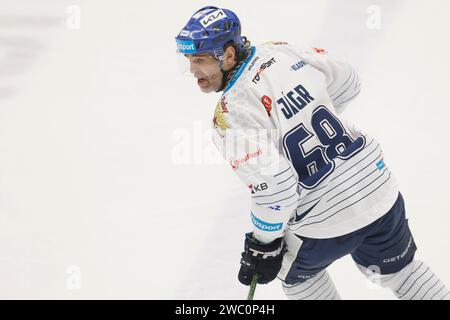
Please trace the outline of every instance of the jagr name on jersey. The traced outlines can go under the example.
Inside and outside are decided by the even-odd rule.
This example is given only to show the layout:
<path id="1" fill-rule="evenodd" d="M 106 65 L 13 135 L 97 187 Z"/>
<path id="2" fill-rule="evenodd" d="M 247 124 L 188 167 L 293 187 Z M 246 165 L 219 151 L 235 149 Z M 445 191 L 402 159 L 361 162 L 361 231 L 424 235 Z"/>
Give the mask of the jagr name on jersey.
<path id="1" fill-rule="evenodd" d="M 282 105 L 281 110 L 286 119 L 290 119 L 294 115 L 296 114 L 314 99 L 309 93 L 302 85 L 297 85 L 293 90 L 289 91 L 286 95 L 282 92 L 283 96 L 277 100 L 278 105 Z"/>

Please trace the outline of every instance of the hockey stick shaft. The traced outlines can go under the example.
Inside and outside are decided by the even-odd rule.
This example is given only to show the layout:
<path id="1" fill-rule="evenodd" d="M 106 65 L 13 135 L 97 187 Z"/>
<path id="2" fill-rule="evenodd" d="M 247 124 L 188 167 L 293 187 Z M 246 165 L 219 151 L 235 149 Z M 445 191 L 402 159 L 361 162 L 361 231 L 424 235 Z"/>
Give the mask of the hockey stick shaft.
<path id="1" fill-rule="evenodd" d="M 250 283 L 250 288 L 248 293 L 247 300 L 253 300 L 254 295 L 257 283 L 260 275 L 257 273 L 255 273 L 252 278 L 251 285 Z"/>

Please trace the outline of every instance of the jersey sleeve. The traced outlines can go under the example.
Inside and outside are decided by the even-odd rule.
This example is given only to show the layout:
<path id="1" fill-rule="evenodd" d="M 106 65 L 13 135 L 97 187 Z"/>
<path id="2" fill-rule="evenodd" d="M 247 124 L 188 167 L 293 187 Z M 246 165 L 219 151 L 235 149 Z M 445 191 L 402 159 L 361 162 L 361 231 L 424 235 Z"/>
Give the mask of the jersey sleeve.
<path id="1" fill-rule="evenodd" d="M 277 135 L 276 130 L 270 130 L 270 121 L 266 110 L 261 102 L 245 93 L 239 92 L 247 98 L 228 99 L 224 95 L 216 108 L 213 123 L 213 142 L 231 168 L 244 184 L 248 191 L 251 201 L 251 210 L 249 217 L 252 223 L 254 237 L 262 243 L 268 243 L 284 235 L 287 224 L 298 205 L 299 195 L 297 188 L 297 176 L 290 163 L 284 156 L 274 142 Z"/>
<path id="2" fill-rule="evenodd" d="M 359 76 L 355 69 L 348 63 L 331 57 L 324 49 L 313 48 L 306 50 L 301 50 L 300 55 L 306 62 L 323 73 L 326 80 L 328 93 L 338 113 L 342 113 L 348 103 L 358 95 L 361 89 L 361 84 Z"/>

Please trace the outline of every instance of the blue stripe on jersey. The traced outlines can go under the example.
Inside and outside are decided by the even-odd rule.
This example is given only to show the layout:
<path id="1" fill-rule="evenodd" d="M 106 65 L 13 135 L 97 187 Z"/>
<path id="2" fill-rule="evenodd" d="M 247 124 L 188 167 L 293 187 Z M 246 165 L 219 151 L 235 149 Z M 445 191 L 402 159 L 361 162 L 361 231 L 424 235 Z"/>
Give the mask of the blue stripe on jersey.
<path id="1" fill-rule="evenodd" d="M 290 177 L 276 184 L 279 185 L 291 179 L 294 175 L 293 173 Z"/>
<path id="2" fill-rule="evenodd" d="M 355 95 L 353 95 L 347 99 L 343 101 L 338 102 L 338 105 L 340 105 L 347 102 L 351 100 L 355 97 L 360 93 L 361 89 L 358 90 L 358 91 L 353 94 Z"/>
<path id="3" fill-rule="evenodd" d="M 325 185 L 319 188 L 316 188 L 304 196 L 303 199 L 307 197 L 316 192 L 328 187 L 328 185 Z M 298 183 L 299 185 L 301 184 L 299 183 Z"/>
<path id="4" fill-rule="evenodd" d="M 369 186 L 378 179 L 383 176 L 386 171 L 386 169 L 384 172 L 372 181 L 359 190 L 348 197 L 332 205 L 332 206 L 325 210 L 317 214 L 310 216 L 304 220 L 308 219 L 321 215 L 327 211 L 331 209 L 337 205 L 347 200 L 351 197 Z M 362 179 L 359 181 L 357 182 L 360 182 L 367 177 L 373 173 L 374 171 L 367 175 Z M 354 185 L 356 185 L 355 183 Z"/>
<path id="5" fill-rule="evenodd" d="M 357 162 L 356 163 L 352 163 L 350 167 L 346 170 L 342 172 L 338 175 L 334 177 L 330 181 L 330 182 L 336 179 L 348 171 L 352 169 L 357 165 L 363 161 L 368 157 L 374 153 L 380 145 L 379 144 L 364 157 Z M 342 162 L 335 170 L 342 166 L 341 165 L 349 163 L 350 162 Z M 370 144 L 363 149 L 364 150 L 366 150 Z"/>
<path id="6" fill-rule="evenodd" d="M 299 224 L 301 224 L 298 228 L 294 229 L 291 230 L 295 230 L 294 231 L 306 226 L 323 222 L 323 221 L 327 220 L 335 215 L 340 212 L 350 207 L 364 199 L 374 192 L 382 186 L 390 179 L 391 175 L 391 173 L 389 173 L 389 175 L 386 180 L 385 179 L 382 183 L 369 193 L 364 196 L 356 201 L 341 209 L 321 220 L 312 222 L 311 223 L 303 224 L 304 221 L 312 217 L 314 217 L 312 216 L 306 217 L 304 220 L 299 222 L 299 223 L 291 225 L 292 226 Z M 328 209 L 317 215 L 314 215 L 316 216 L 320 215 L 326 211 L 334 207 L 338 204 L 346 200 L 351 197 L 351 196 L 346 199 L 345 199 L 334 205 Z M 355 192 L 352 196 L 356 194 L 362 190 L 362 189 L 357 192 Z M 377 179 L 380 177 L 383 175 L 380 175 Z M 376 180 L 375 178 L 375 180 L 370 183 L 372 183 Z"/>
<path id="7" fill-rule="evenodd" d="M 307 194 L 304 195 L 300 201 L 299 208 L 303 206 L 307 205 L 321 199 L 326 194 L 335 189 L 338 185 L 334 187 L 330 190 L 322 190 L 330 187 L 329 183 L 340 177 L 346 173 L 350 170 L 355 168 L 355 167 L 377 151 L 380 146 L 379 144 L 375 144 L 371 151 L 367 150 L 372 144 L 376 140 L 372 139 L 361 152 L 362 158 L 357 160 L 359 161 L 354 163 L 346 161 L 338 165 L 335 170 L 339 168 L 343 165 L 347 165 L 350 164 L 350 167 L 341 172 L 336 176 L 334 177 L 325 185 L 313 190 Z M 364 168 L 366 168 L 371 164 L 378 159 L 380 155 L 378 155 L 375 159 L 371 160 L 369 164 Z M 325 191 L 321 194 L 316 194 L 320 190 Z M 364 151 L 369 153 L 365 155 L 362 154 Z M 347 181 L 348 179 L 344 181 L 343 182 Z"/>
<path id="8" fill-rule="evenodd" d="M 273 177 L 277 177 L 277 176 L 282 174 L 290 169 L 290 167 L 288 167 L 288 168 L 281 172 L 273 176 Z"/>
<path id="9" fill-rule="evenodd" d="M 334 93 L 330 94 L 330 96 L 332 99 L 333 100 L 337 99 L 340 95 L 337 97 L 334 96 L 347 84 L 347 83 L 353 75 L 353 78 L 351 82 L 352 84 L 355 79 L 356 74 L 355 73 L 353 69 L 351 69 L 351 72 L 349 76 L 345 82 L 338 88 L 336 89 Z M 342 95 L 350 86 L 346 86 L 348 87 L 340 94 Z"/>
<path id="10" fill-rule="evenodd" d="M 258 205 L 265 205 L 278 203 L 280 202 L 291 198 L 297 194 L 297 192 L 296 192 L 290 196 L 286 198 L 271 202 L 263 203 L 255 203 Z"/>
<path id="11" fill-rule="evenodd" d="M 299 208 L 306 205 L 321 199 L 322 197 L 322 195 L 317 198 L 311 200 L 307 202 L 305 202 L 299 205 L 298 208 Z"/>
<path id="12" fill-rule="evenodd" d="M 345 193 L 348 190 L 354 186 L 358 184 L 365 179 L 374 173 L 377 169 L 375 169 L 365 176 L 356 182 L 352 185 L 343 190 L 342 192 L 338 193 L 332 197 L 327 200 L 327 202 L 329 202 L 333 199 L 341 194 Z"/>
<path id="13" fill-rule="evenodd" d="M 332 97 L 333 101 L 335 101 L 347 92 L 352 86 L 353 85 L 355 84 L 355 79 L 356 81 L 356 85 L 357 83 L 356 74 L 355 74 L 350 84 L 336 97 Z M 341 89 L 343 87 L 342 85 Z"/>
<path id="14" fill-rule="evenodd" d="M 374 163 L 382 154 L 381 151 L 380 152 L 371 162 L 354 174 L 346 179 L 346 180 L 340 182 L 334 187 L 329 190 L 325 193 L 323 195 L 332 191 L 346 182 L 352 178 L 356 176 L 363 171 L 368 167 Z M 362 180 L 366 177 L 369 176 L 367 175 L 356 183 L 355 184 L 359 183 Z M 369 173 L 369 175 L 371 174 L 376 171 L 376 169 Z"/>

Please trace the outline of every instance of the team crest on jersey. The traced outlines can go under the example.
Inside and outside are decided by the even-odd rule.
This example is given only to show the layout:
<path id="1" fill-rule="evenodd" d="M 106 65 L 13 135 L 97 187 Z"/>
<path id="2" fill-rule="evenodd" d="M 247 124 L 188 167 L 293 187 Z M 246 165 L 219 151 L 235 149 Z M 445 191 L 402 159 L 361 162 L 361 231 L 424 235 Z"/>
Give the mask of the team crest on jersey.
<path id="1" fill-rule="evenodd" d="M 272 105 L 272 99 L 266 95 L 264 95 L 261 99 L 261 101 L 264 106 L 269 117 L 271 116 L 270 111 L 271 113 Z"/>
<path id="2" fill-rule="evenodd" d="M 214 127 L 217 129 L 218 128 L 224 130 L 228 129 L 229 128 L 228 124 L 225 119 L 224 114 L 224 113 L 228 113 L 228 107 L 226 102 L 225 97 L 222 97 L 216 107 L 213 120 Z"/>

